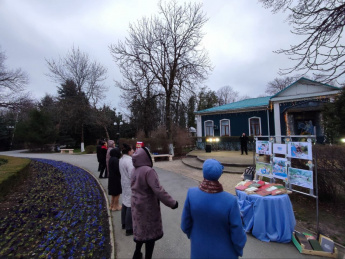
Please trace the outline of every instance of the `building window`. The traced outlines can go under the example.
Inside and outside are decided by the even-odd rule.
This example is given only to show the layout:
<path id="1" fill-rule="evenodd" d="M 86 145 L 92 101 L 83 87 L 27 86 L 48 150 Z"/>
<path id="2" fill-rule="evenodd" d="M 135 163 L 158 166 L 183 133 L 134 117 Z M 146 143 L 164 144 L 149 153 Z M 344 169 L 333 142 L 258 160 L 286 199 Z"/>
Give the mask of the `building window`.
<path id="1" fill-rule="evenodd" d="M 214 136 L 214 126 L 213 121 L 205 121 L 205 136 Z"/>
<path id="2" fill-rule="evenodd" d="M 257 117 L 252 117 L 254 118 L 249 118 L 249 135 L 253 135 L 257 136 L 261 135 L 261 118 Z"/>
<path id="3" fill-rule="evenodd" d="M 221 133 L 220 131 L 220 136 L 230 136 L 230 120 L 226 119 L 222 120 L 220 122 Z"/>

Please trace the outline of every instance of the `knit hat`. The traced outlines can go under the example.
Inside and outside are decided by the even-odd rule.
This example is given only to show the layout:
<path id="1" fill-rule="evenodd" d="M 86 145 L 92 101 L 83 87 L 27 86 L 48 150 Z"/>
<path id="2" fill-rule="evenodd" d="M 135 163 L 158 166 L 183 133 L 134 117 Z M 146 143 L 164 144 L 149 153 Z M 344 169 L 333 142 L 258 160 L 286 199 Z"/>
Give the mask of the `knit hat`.
<path id="1" fill-rule="evenodd" d="M 203 167 L 203 175 L 205 179 L 212 181 L 217 181 L 220 177 L 222 174 L 224 168 L 222 164 L 218 161 L 214 159 L 208 159 L 204 162 Z"/>

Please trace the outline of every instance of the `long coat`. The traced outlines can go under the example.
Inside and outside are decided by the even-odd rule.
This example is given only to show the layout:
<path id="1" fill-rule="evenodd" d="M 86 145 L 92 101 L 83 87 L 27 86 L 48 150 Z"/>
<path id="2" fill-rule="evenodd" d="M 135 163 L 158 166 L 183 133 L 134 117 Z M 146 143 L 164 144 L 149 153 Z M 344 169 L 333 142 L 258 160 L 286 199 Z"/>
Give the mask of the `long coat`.
<path id="1" fill-rule="evenodd" d="M 247 239 L 243 228 L 238 205 L 237 200 L 235 196 L 227 192 L 211 193 L 205 192 L 196 187 L 189 189 L 187 195 L 181 219 L 181 228 L 191 242 L 191 258 L 237 258 L 243 254 L 243 249 Z"/>
<path id="2" fill-rule="evenodd" d="M 115 146 L 115 142 L 113 140 L 109 140 L 108 143 L 108 150 L 106 156 L 106 162 L 107 172 L 109 172 L 109 164 L 110 156 L 110 152 Z"/>
<path id="3" fill-rule="evenodd" d="M 131 187 L 132 193 L 131 204 L 133 227 L 134 241 L 142 241 L 140 242 L 153 241 L 162 238 L 163 234 L 162 220 L 161 215 L 160 202 L 171 208 L 176 208 L 177 203 L 164 189 L 160 184 L 157 173 L 152 167 L 152 160 L 148 151 L 144 148 L 138 148 L 132 157 L 133 163 L 135 169 L 132 174 L 131 179 Z"/>
<path id="4" fill-rule="evenodd" d="M 119 168 L 119 162 L 121 155 L 121 151 L 117 148 L 112 148 L 110 152 L 109 167 L 109 171 L 108 176 L 109 174 L 108 185 L 108 191 L 109 195 L 116 196 L 122 193 L 121 180 L 121 176 Z"/>
<path id="5" fill-rule="evenodd" d="M 131 188 L 131 175 L 134 168 L 132 160 L 132 157 L 126 154 L 124 154 L 121 158 L 119 164 L 120 171 L 121 175 L 122 197 L 122 203 L 127 207 L 131 207 L 131 197 L 132 193 Z"/>

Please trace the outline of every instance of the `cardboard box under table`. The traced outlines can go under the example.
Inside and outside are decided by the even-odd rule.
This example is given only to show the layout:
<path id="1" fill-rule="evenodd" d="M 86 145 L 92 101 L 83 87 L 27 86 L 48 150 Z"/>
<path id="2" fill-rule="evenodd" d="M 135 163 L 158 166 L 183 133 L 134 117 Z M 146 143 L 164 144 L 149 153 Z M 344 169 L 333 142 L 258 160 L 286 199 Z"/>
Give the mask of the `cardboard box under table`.
<path id="1" fill-rule="evenodd" d="M 333 253 L 322 251 L 315 250 L 311 250 L 312 248 L 308 244 L 308 248 L 310 249 L 306 249 L 305 245 L 300 243 L 297 239 L 296 237 L 296 233 L 294 232 L 293 231 L 292 240 L 292 241 L 301 254 L 305 254 L 321 256 L 325 257 L 336 258 L 338 257 L 338 251 L 336 247 L 334 247 L 333 252 Z M 317 239 L 316 241 L 318 242 Z"/>
<path id="2" fill-rule="evenodd" d="M 274 196 L 262 196 L 255 194 L 248 195 L 244 191 L 236 190 L 236 193 L 242 217 L 244 228 L 246 232 L 252 232 L 252 235 L 258 239 L 267 242 L 272 241 L 282 243 L 287 243 L 291 241 L 293 232 L 296 224 L 291 202 L 288 195 L 286 194 Z"/>

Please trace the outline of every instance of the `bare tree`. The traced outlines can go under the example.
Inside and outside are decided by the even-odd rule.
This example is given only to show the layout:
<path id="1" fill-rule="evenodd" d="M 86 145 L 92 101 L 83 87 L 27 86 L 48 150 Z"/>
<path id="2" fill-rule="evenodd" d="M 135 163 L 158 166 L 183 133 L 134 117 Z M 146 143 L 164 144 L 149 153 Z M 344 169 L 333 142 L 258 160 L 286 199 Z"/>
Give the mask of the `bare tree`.
<path id="1" fill-rule="evenodd" d="M 0 107 L 11 108 L 17 108 L 28 101 L 30 101 L 27 93 L 24 92 L 29 81 L 28 76 L 23 70 L 19 68 L 13 70 L 6 68 L 5 62 L 7 58 L 4 52 L 0 51 Z"/>
<path id="2" fill-rule="evenodd" d="M 268 83 L 266 88 L 265 93 L 271 96 L 272 95 L 274 95 L 282 90 L 294 82 L 298 78 L 294 77 L 286 77 L 282 78 L 276 78 Z"/>
<path id="3" fill-rule="evenodd" d="M 191 89 L 205 80 L 209 72 L 212 68 L 206 51 L 200 47 L 203 34 L 201 30 L 207 19 L 205 15 L 202 11 L 202 5 L 194 3 L 186 3 L 182 6 L 178 5 L 176 1 L 172 1 L 168 3 L 159 2 L 159 14 L 150 18 L 144 18 L 138 21 L 137 24 L 131 24 L 129 28 L 129 35 L 124 42 L 119 41 L 118 44 L 110 46 L 110 50 L 115 60 L 120 67 L 131 67 L 135 66 L 145 70 L 145 73 L 150 75 L 153 84 L 163 89 L 165 96 L 165 122 L 169 140 L 172 140 L 172 119 L 171 108 L 173 96 L 175 89 L 181 86 Z M 182 84 L 178 81 L 182 79 Z"/>
<path id="4" fill-rule="evenodd" d="M 280 75 L 285 75 L 294 71 L 313 72 L 314 76 L 322 74 L 323 82 L 328 83 L 335 80 L 341 80 L 345 73 L 345 46 L 342 37 L 343 31 L 345 24 L 345 0 L 300 0 L 296 1 L 288 0 L 258 0 L 267 8 L 272 8 L 273 12 L 285 11 L 287 10 L 291 12 L 287 19 L 293 26 L 292 33 L 302 36 L 305 36 L 303 41 L 297 45 L 293 45 L 288 49 L 275 51 L 278 53 L 283 53 L 291 57 L 290 59 L 296 61 L 296 65 L 290 68 L 280 70 Z"/>
<path id="5" fill-rule="evenodd" d="M 46 75 L 49 76 L 53 81 L 58 83 L 63 84 L 69 80 L 72 80 L 76 85 L 79 93 L 83 92 L 90 103 L 94 105 L 102 98 L 104 97 L 104 93 L 109 89 L 103 85 L 103 81 L 107 78 L 106 73 L 107 73 L 107 69 L 99 63 L 95 61 L 91 61 L 88 54 L 82 52 L 77 48 L 73 46 L 70 52 L 63 58 L 60 57 L 58 61 L 45 59 L 46 60 L 50 73 Z"/>
<path id="6" fill-rule="evenodd" d="M 239 92 L 234 90 L 231 86 L 224 86 L 217 90 L 217 95 L 219 103 L 219 106 L 223 105 L 237 101 L 237 100 L 239 96 Z"/>

